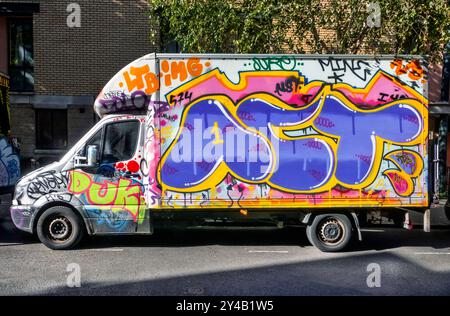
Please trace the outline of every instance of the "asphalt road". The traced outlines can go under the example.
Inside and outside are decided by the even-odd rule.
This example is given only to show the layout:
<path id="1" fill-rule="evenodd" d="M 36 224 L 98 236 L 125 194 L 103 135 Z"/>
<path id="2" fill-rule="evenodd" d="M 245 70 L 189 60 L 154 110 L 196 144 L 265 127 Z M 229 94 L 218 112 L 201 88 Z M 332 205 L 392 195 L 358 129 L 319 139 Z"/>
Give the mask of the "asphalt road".
<path id="1" fill-rule="evenodd" d="M 302 228 L 261 230 L 239 229 L 163 230 L 152 236 L 98 237 L 85 239 L 79 249 L 70 251 L 51 251 L 41 244 L 32 236 L 17 231 L 8 219 L 4 218 L 0 220 L 0 295 L 224 295 L 422 295 L 450 295 L 450 226 L 433 228 L 431 233 L 425 233 L 418 229 L 410 231 L 389 227 L 373 227 L 363 232 L 364 241 L 355 245 L 349 252 L 334 254 L 322 253 L 309 244 Z M 69 288 L 66 280 L 73 281 L 73 263 L 80 266 L 80 287 Z M 374 278 L 374 266 L 380 268 L 380 274 Z M 371 281 L 373 287 L 368 287 L 367 278 Z"/>

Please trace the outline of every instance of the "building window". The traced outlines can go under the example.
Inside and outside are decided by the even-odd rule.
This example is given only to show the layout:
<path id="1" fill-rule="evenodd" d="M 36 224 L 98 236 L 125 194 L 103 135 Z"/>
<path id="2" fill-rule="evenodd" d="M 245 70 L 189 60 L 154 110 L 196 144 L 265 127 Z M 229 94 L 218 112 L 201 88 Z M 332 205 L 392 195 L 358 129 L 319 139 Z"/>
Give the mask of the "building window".
<path id="1" fill-rule="evenodd" d="M 179 43 L 175 41 L 170 41 L 164 45 L 163 48 L 163 52 L 166 53 L 180 53 L 181 51 L 181 49 Z"/>
<path id="2" fill-rule="evenodd" d="M 9 26 L 9 70 L 11 91 L 20 92 L 34 92 L 34 68 L 33 45 L 33 21 L 31 17 L 29 18 L 11 18 L 8 20 Z"/>
<path id="3" fill-rule="evenodd" d="M 37 149 L 63 150 L 67 148 L 67 110 L 39 109 L 36 112 L 36 145 Z"/>

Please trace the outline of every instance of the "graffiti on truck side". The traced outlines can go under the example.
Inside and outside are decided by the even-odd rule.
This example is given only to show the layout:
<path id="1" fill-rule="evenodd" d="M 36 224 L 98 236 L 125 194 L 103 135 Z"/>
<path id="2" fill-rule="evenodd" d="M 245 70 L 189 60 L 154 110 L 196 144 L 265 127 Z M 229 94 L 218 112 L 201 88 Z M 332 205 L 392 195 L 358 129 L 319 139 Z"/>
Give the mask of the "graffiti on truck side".
<path id="1" fill-rule="evenodd" d="M 190 78 L 199 76 L 211 65 L 209 61 L 203 62 L 198 58 L 190 58 L 186 60 L 162 60 L 160 64 L 160 72 L 158 73 L 147 64 L 131 66 L 120 73 L 120 79 L 118 79 L 116 90 L 102 92 L 97 99 L 98 106 L 101 113 L 105 112 L 110 113 L 132 110 L 146 110 L 152 102 L 151 97 L 156 91 L 160 90 L 161 85 L 170 86 L 176 81 L 183 82 Z M 171 99 L 172 104 L 177 99 Z"/>
<path id="2" fill-rule="evenodd" d="M 140 59 L 124 68 L 107 86 L 96 101 L 96 111 L 100 114 L 119 112 L 123 109 L 146 109 L 147 113 L 145 124 L 147 132 L 141 157 L 134 157 L 132 162 L 122 162 L 114 167 L 120 172 L 130 166 L 140 174 L 145 188 L 145 199 L 149 207 L 225 207 L 308 206 L 327 207 L 333 204 L 367 206 L 390 206 L 406 204 L 426 205 L 428 167 L 422 162 L 427 160 L 428 101 L 426 97 L 426 71 L 419 60 L 347 58 L 328 56 L 321 58 L 308 58 L 298 55 L 280 55 L 230 59 L 215 58 L 159 59 Z"/>
<path id="3" fill-rule="evenodd" d="M 68 191 L 78 197 L 81 197 L 86 203 L 86 205 L 94 206 L 101 210 L 109 210 L 113 212 L 120 212 L 124 210 L 128 212 L 134 222 L 142 222 L 145 215 L 145 202 L 143 192 L 143 188 L 141 184 L 134 180 L 123 178 L 113 179 L 113 181 L 104 179 L 102 182 L 97 182 L 93 179 L 93 175 L 78 170 L 70 171 L 70 180 L 68 186 Z"/>
<path id="4" fill-rule="evenodd" d="M 51 193 L 62 191 L 64 189 L 66 189 L 69 181 L 69 176 L 68 172 L 62 173 L 51 170 L 40 174 L 31 180 L 27 186 L 27 195 L 32 199 L 38 199 L 42 196 Z"/>
<path id="5" fill-rule="evenodd" d="M 376 177 L 382 160 L 382 150 L 384 143 L 408 146 L 418 145 L 426 135 L 426 122 L 422 115 L 424 109 L 421 103 L 413 99 L 404 99 L 380 105 L 378 100 L 365 100 L 375 106 L 371 109 L 362 109 L 353 102 L 348 91 L 352 88 L 345 85 L 333 86 L 323 84 L 317 90 L 317 82 L 303 86 L 303 92 L 315 91 L 315 98 L 305 105 L 301 99 L 293 98 L 291 94 L 276 96 L 255 91 L 271 91 L 255 82 L 262 82 L 268 85 L 298 76 L 295 72 L 249 72 L 244 74 L 239 85 L 231 85 L 223 75 L 216 71 L 202 76 L 171 93 L 177 94 L 185 89 L 191 91 L 194 97 L 200 96 L 197 90 L 209 96 L 198 98 L 184 109 L 180 125 L 196 126 L 198 122 L 203 123 L 198 129 L 212 129 L 218 134 L 228 126 L 237 136 L 250 138 L 245 144 L 260 144 L 269 155 L 265 162 L 260 159 L 253 162 L 247 155 L 240 160 L 231 161 L 225 158 L 228 154 L 227 138 L 216 134 L 216 154 L 206 158 L 210 163 L 204 168 L 196 168 L 195 157 L 188 157 L 183 161 L 174 161 L 173 151 L 201 152 L 209 144 L 208 139 L 195 148 L 192 141 L 188 149 L 183 143 L 189 130 L 182 127 L 161 160 L 160 183 L 168 189 L 183 192 L 195 192 L 214 188 L 228 173 L 246 183 L 263 183 L 286 192 L 311 193 L 327 191 L 338 185 L 354 189 L 361 189 L 370 185 Z M 292 137 L 286 135 L 287 131 L 300 130 L 312 127 L 318 134 Z M 407 181 L 407 189 L 394 189 L 400 195 L 409 195 L 413 189 L 413 182 Z M 263 126 L 271 132 L 270 138 L 278 141 L 278 151 L 274 150 L 273 142 L 260 131 Z M 253 121 L 249 122 L 241 113 L 252 113 Z M 349 157 L 368 157 L 363 165 L 360 159 L 349 159 Z M 376 93 L 373 87 L 377 82 L 370 82 L 370 93 Z M 386 75 L 382 73 L 372 80 L 383 79 Z M 250 148 L 240 148 L 240 152 L 249 153 Z M 411 155 L 408 159 L 417 160 L 417 156 Z M 307 145 L 311 150 L 300 150 Z M 361 88 L 360 94 L 369 93 Z M 404 164 L 397 164 L 403 171 Z M 232 148 L 233 153 L 238 152 L 237 148 Z M 416 172 L 410 177 L 418 177 Z M 413 116 L 415 120 L 405 119 Z"/>

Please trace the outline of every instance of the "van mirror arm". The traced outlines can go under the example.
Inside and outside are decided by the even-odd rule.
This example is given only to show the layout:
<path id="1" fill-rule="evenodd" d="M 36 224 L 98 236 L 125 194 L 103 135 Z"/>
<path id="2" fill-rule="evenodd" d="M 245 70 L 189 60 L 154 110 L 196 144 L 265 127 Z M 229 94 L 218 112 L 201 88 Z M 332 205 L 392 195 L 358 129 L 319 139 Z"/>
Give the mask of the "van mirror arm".
<path id="1" fill-rule="evenodd" d="M 82 167 L 93 167 L 97 166 L 98 162 L 97 155 L 98 157 L 98 146 L 96 145 L 89 145 L 87 148 L 87 157 L 82 156 L 78 156 L 78 155 L 74 157 L 74 166 L 75 168 Z"/>

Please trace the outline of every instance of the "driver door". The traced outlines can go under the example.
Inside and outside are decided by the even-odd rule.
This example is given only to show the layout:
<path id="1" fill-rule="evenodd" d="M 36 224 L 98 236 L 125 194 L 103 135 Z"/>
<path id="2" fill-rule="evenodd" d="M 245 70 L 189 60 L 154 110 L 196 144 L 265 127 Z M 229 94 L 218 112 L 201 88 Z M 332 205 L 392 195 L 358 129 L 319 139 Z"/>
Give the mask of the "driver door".
<path id="1" fill-rule="evenodd" d="M 96 166 L 75 168 L 72 173 L 72 180 L 68 190 L 81 200 L 95 233 L 150 233 L 150 227 L 144 197 L 145 190 L 141 180 L 142 176 L 138 167 L 138 148 L 141 123 L 138 119 L 108 122 L 90 138 L 79 155 L 86 158 L 88 146 L 93 145 L 97 147 L 97 162 Z"/>

